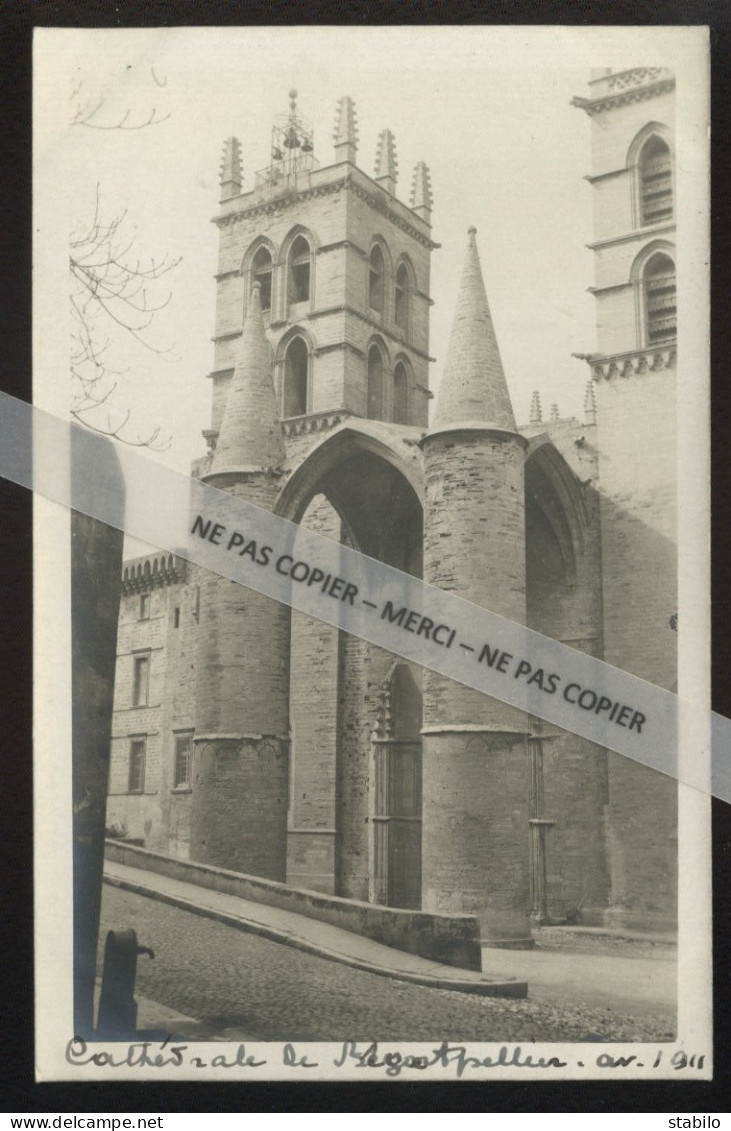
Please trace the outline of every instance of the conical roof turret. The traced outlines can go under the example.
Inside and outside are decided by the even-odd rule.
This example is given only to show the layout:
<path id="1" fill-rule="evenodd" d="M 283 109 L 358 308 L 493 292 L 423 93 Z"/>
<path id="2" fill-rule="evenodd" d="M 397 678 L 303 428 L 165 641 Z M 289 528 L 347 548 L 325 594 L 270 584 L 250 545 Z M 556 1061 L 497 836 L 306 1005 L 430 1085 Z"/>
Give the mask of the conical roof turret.
<path id="1" fill-rule="evenodd" d="M 516 432 L 515 421 L 486 294 L 476 242 L 476 230 L 473 226 L 469 231 L 469 238 L 445 365 L 437 397 L 431 431 L 441 431 L 456 427 L 492 428 Z"/>
<path id="2" fill-rule="evenodd" d="M 239 358 L 234 370 L 210 474 L 243 471 L 256 471 L 279 467 L 284 460 L 285 452 L 275 395 L 271 351 L 266 335 L 262 314 L 259 283 L 254 283 L 240 344 Z"/>

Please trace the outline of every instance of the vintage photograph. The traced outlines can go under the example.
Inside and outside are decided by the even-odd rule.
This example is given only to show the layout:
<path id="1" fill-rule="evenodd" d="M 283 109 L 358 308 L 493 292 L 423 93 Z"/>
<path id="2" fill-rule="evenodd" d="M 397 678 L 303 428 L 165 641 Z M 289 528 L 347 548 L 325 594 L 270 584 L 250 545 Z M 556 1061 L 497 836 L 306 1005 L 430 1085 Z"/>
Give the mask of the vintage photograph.
<path id="1" fill-rule="evenodd" d="M 707 562 L 688 532 L 706 529 L 707 293 L 687 280 L 707 257 L 707 68 L 705 29 L 278 28 L 42 32 L 35 37 L 36 404 L 148 458 L 153 493 L 156 467 L 170 467 L 676 694 L 707 665 Z M 41 1079 L 90 1079 L 160 1072 L 173 1078 L 344 1076 L 470 1078 L 711 1076 L 709 798 L 662 773 L 203 568 L 165 545 L 145 545 L 91 517 L 38 501 L 37 878 L 49 895 L 39 910 L 37 1020 Z M 417 632 L 450 647 L 449 628 L 422 617 Z M 266 566 L 267 549 L 241 535 L 239 552 Z M 341 601 L 348 592 L 329 576 L 315 579 Z M 551 675 L 531 676 L 551 695 Z"/>

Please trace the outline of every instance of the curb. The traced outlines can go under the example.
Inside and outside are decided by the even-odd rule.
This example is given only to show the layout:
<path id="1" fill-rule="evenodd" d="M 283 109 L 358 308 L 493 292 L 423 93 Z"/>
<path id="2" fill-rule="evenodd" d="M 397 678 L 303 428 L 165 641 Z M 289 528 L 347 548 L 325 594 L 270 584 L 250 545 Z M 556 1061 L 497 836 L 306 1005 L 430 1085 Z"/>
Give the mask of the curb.
<path id="1" fill-rule="evenodd" d="M 399 971 L 375 965 L 367 961 L 349 956 L 308 941 L 288 931 L 262 924 L 211 908 L 202 907 L 183 897 L 169 894 L 136 882 L 104 874 L 103 882 L 111 886 L 143 896 L 234 928 L 346 966 L 384 977 L 437 989 L 450 990 L 482 996 L 527 998 L 527 982 L 515 980 L 505 981 L 471 980 L 448 977 L 441 977 L 405 971 Z"/>

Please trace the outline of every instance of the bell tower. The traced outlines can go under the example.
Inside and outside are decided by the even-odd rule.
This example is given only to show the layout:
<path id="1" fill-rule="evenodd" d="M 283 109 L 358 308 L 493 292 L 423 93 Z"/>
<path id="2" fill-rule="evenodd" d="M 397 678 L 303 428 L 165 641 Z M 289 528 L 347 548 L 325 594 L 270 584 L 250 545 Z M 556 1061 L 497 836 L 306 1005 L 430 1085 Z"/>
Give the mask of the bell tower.
<path id="1" fill-rule="evenodd" d="M 357 166 L 358 136 L 355 107 L 348 95 L 340 100 L 336 113 L 333 163 L 323 166 L 317 158 L 313 126 L 300 114 L 296 91 L 291 90 L 289 111 L 274 118 L 268 164 L 255 173 L 246 188 L 241 145 L 235 137 L 225 141 L 220 177 L 221 205 L 215 221 L 220 232 L 211 428 L 205 433 L 211 449 L 215 448 L 253 283 L 258 282 L 266 334 L 272 347 L 276 398 L 286 437 L 302 435 L 304 418 L 312 418 L 307 431 L 317 431 L 326 415 L 334 412 L 401 424 L 427 426 L 430 252 L 436 245 L 429 234 L 432 200 L 428 169 L 421 161 L 414 170 L 408 206 L 397 198 L 398 168 L 395 137 L 389 128 L 380 132 L 372 177 Z"/>
<path id="2" fill-rule="evenodd" d="M 621 72 L 597 71 L 589 84 L 589 96 L 573 99 L 590 117 L 593 163 L 589 180 L 594 198 L 594 253 L 598 352 L 588 357 L 596 389 L 597 443 L 599 466 L 605 661 L 666 688 L 677 689 L 676 636 L 672 626 L 677 607 L 676 450 L 676 307 L 674 145 L 674 75 L 663 67 L 643 67 Z M 609 754 L 609 847 L 612 887 L 609 920 L 615 924 L 668 929 L 675 919 L 676 785 L 670 779 L 616 755 Z"/>

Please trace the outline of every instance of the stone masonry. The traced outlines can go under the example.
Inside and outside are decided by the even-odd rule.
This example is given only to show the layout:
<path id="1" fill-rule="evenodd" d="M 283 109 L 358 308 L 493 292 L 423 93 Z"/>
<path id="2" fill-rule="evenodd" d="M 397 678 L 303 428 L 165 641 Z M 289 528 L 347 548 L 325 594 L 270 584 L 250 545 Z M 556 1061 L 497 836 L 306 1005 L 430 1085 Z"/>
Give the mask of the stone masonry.
<path id="1" fill-rule="evenodd" d="M 538 390 L 526 426 L 517 426 L 482 277 L 476 233 L 470 228 L 450 343 L 433 412 L 429 415 L 429 309 L 432 196 L 428 167 L 420 160 L 411 176 L 409 204 L 398 198 L 398 145 L 390 128 L 380 134 L 373 177 L 359 168 L 356 108 L 347 96 L 337 106 L 332 164 L 317 162 L 313 133 L 291 94 L 290 113 L 274 120 L 271 164 L 244 185 L 247 155 L 235 137 L 225 141 L 222 168 L 211 418 L 193 475 L 652 681 L 676 689 L 676 467 L 673 75 L 660 67 L 596 73 L 576 105 L 591 118 L 597 351 L 589 355 L 584 419 L 563 418 L 554 404 L 545 422 Z M 480 916 L 484 940 L 495 945 L 530 946 L 532 924 L 566 922 L 670 930 L 676 919 L 677 792 L 672 781 L 510 708 L 162 552 L 124 563 L 107 826 L 153 850 L 354 899 Z"/>

